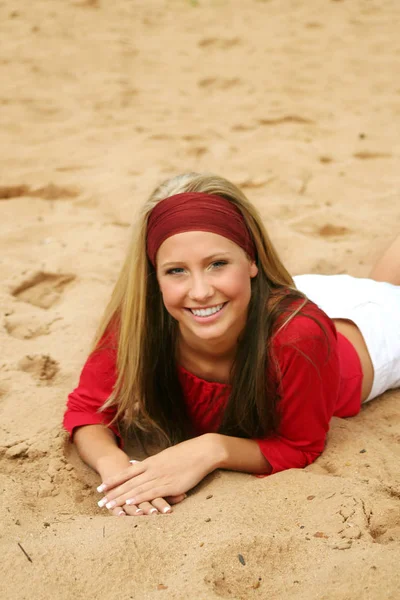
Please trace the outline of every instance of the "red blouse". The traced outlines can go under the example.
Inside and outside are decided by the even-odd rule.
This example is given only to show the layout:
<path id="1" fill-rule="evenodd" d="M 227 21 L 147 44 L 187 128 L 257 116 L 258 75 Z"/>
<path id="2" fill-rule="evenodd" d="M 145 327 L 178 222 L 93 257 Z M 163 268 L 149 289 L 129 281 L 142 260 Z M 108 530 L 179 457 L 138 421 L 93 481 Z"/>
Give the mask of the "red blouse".
<path id="1" fill-rule="evenodd" d="M 361 401 L 362 371 L 359 357 L 351 343 L 335 329 L 333 322 L 314 304 L 308 303 L 306 307 L 277 332 L 273 339 L 273 348 L 280 370 L 280 389 L 281 399 L 279 403 L 281 418 L 279 433 L 264 439 L 256 439 L 261 451 L 272 467 L 272 474 L 290 468 L 302 468 L 313 462 L 323 451 L 331 417 L 347 417 L 355 415 L 360 411 Z M 72 434 L 75 427 L 92 424 L 109 424 L 115 414 L 114 407 L 98 413 L 99 409 L 111 393 L 116 380 L 116 351 L 112 349 L 103 349 L 91 355 L 82 370 L 78 387 L 69 395 L 64 420 L 64 428 Z M 217 431 L 221 420 L 223 410 L 229 396 L 231 385 L 206 381 L 178 366 L 178 373 L 189 417 L 197 434 Z M 325 331 L 314 321 L 305 315 L 314 316 L 323 326 Z M 120 438 L 118 427 L 114 425 L 110 428 Z M 279 377 L 276 372 L 274 376 L 279 383 Z"/>

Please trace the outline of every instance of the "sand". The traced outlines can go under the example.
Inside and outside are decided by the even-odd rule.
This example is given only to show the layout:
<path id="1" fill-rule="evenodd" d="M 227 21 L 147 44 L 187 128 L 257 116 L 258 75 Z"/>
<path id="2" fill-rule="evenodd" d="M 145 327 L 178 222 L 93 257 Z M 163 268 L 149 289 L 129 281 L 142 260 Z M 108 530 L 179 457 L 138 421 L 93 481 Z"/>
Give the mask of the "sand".
<path id="1" fill-rule="evenodd" d="M 366 406 L 355 419 L 333 420 L 326 451 L 312 466 L 261 479 L 246 474 L 215 472 L 168 516 L 118 519 L 97 508 L 96 476 L 83 466 L 68 445 L 60 425 L 67 394 L 74 386 L 124 255 L 136 210 L 156 184 L 170 176 L 189 170 L 217 172 L 239 184 L 260 210 L 272 238 L 291 272 L 348 273 L 364 277 L 383 248 L 399 232 L 399 196 L 400 6 L 397 0 L 320 1 L 316 0 L 207 0 L 20 1 L 3 0 L 0 4 L 0 132 L 1 154 L 0 207 L 0 260 L 1 344 L 0 379 L 1 599 L 19 599 L 219 599 L 378 600 L 399 598 L 400 520 L 400 391 L 390 392 Z"/>

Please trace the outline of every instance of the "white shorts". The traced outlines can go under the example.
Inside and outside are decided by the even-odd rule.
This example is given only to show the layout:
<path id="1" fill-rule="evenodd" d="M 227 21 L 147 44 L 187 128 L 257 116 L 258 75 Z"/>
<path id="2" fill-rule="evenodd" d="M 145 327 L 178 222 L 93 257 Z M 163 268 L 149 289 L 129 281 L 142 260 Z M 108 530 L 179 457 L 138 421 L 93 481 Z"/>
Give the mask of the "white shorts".
<path id="1" fill-rule="evenodd" d="M 400 387 L 400 287 L 388 283 L 352 277 L 348 275 L 323 275 L 311 274 L 294 277 L 296 287 L 323 310 L 332 319 L 347 319 L 352 321 L 356 324 L 364 338 L 371 358 L 374 370 L 374 379 L 372 389 L 366 401 L 370 400 L 389 389 Z"/>

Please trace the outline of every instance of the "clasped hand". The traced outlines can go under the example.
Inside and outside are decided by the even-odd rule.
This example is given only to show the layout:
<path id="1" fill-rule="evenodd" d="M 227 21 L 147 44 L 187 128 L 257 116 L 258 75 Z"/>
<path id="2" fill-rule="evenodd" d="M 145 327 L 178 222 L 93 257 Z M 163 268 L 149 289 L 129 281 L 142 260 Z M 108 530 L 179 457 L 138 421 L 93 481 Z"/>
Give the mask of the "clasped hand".
<path id="1" fill-rule="evenodd" d="M 164 498 L 178 496 L 185 493 L 199 483 L 213 468 L 207 448 L 205 436 L 199 436 L 166 449 L 155 455 L 148 458 L 141 462 L 136 462 L 117 475 L 107 479 L 97 488 L 99 492 L 105 492 L 106 496 L 99 501 L 97 505 L 111 509 L 124 505 L 135 506 L 143 502 L 150 502 L 157 498 Z"/>

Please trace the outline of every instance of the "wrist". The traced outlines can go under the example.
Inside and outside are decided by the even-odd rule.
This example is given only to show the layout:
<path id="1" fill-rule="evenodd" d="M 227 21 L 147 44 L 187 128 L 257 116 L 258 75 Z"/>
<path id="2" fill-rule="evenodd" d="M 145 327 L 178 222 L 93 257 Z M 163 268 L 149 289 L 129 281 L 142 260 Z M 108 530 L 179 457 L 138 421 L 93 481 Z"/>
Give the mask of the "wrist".
<path id="1" fill-rule="evenodd" d="M 129 458 L 120 448 L 114 448 L 113 451 L 101 456 L 96 460 L 95 469 L 103 480 L 126 468 L 130 465 Z"/>
<path id="2" fill-rule="evenodd" d="M 227 449 L 224 440 L 225 436 L 215 433 L 208 433 L 201 436 L 204 438 L 206 446 L 206 454 L 209 459 L 210 468 L 209 472 L 219 469 L 225 468 L 227 460 Z"/>

